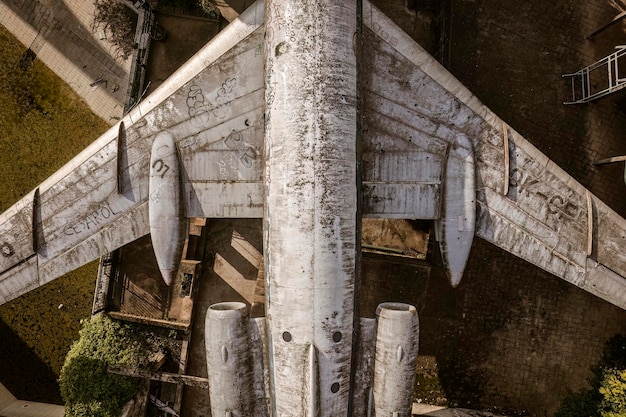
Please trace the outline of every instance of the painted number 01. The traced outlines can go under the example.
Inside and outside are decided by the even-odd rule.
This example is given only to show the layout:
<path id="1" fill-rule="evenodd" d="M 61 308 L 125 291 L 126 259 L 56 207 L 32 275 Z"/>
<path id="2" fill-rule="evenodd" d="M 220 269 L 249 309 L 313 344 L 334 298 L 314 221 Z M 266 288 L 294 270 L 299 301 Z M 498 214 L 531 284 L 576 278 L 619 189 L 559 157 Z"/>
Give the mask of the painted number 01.
<path id="1" fill-rule="evenodd" d="M 152 164 L 152 168 L 157 172 L 155 173 L 160 174 L 161 178 L 165 178 L 164 177 L 167 171 L 171 168 L 160 159 L 158 159 Z"/>

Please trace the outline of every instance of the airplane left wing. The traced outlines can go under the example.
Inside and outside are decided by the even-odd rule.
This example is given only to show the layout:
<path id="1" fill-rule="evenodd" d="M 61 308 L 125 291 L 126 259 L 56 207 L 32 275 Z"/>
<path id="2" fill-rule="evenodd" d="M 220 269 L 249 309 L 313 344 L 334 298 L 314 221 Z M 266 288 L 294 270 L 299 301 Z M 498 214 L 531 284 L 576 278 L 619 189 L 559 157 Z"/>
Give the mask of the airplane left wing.
<path id="1" fill-rule="evenodd" d="M 555 275 L 622 308 L 626 308 L 626 221 L 551 161 L 486 107 L 465 87 L 380 11 L 366 1 L 363 7 L 363 48 L 361 75 L 363 110 L 363 162 L 364 216 L 435 219 L 443 258 L 454 286 L 459 283 L 474 234 Z"/>
<path id="2" fill-rule="evenodd" d="M 74 159 L 0 216 L 0 305 L 10 300 L 149 233 L 148 209 L 150 193 L 148 180 L 150 175 L 165 176 L 170 167 L 162 161 L 150 159 L 152 144 L 160 132 L 168 132 L 175 138 L 182 169 L 182 183 L 187 217 L 262 217 L 262 194 L 260 153 L 262 143 L 263 71 L 262 43 L 263 3 L 257 3 L 223 31 L 146 99 L 127 114 L 123 120 L 104 134 Z"/>

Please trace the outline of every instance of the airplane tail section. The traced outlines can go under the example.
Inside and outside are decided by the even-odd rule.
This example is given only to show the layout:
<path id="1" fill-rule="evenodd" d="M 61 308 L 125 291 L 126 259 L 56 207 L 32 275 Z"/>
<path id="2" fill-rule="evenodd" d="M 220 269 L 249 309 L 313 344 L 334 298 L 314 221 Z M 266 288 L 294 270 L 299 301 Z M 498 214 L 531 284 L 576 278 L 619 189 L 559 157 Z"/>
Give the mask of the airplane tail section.
<path id="1" fill-rule="evenodd" d="M 269 353 L 266 348 L 265 318 L 249 318 L 248 309 L 244 303 L 234 302 L 225 302 L 209 306 L 206 317 L 206 350 L 209 391 L 212 415 L 232 417 L 259 416 L 270 416 Z M 361 319 L 359 341 L 354 360 L 356 372 L 353 377 L 352 416 L 410 416 L 418 348 L 419 328 L 417 312 L 414 306 L 401 303 L 383 303 L 378 306 L 375 319 Z M 307 388 L 302 402 L 306 404 L 306 416 L 318 416 L 320 410 L 319 391 L 323 389 L 320 385 L 318 375 L 319 350 L 312 344 L 303 347 L 302 377 Z M 273 367 L 281 366 L 274 359 Z"/>

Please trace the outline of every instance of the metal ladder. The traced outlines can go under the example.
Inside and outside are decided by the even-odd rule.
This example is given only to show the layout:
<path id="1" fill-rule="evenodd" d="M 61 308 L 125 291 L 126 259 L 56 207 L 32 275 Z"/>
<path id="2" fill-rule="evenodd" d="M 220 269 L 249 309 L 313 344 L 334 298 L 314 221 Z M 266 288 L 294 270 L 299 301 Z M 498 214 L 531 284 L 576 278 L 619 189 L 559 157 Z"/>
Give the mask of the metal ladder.
<path id="1" fill-rule="evenodd" d="M 620 59 L 626 59 L 626 45 L 618 45 L 613 53 L 582 69 L 574 73 L 561 75 L 565 78 L 571 79 L 572 94 L 572 100 L 564 102 L 564 104 L 578 104 L 590 102 L 618 91 L 626 87 L 626 77 L 621 77 L 620 66 Z M 624 75 L 626 75 L 626 65 L 624 65 Z"/>

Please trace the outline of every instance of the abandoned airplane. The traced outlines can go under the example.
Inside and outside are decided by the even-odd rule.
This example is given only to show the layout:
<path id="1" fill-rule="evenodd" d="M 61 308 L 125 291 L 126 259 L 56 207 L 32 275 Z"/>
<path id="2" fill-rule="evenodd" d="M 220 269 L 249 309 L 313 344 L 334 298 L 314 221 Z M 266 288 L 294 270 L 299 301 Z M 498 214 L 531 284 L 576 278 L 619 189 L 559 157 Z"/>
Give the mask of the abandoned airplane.
<path id="1" fill-rule="evenodd" d="M 451 285 L 459 284 L 476 235 L 622 308 L 626 308 L 626 222 L 490 111 L 457 80 L 367 0 L 268 0 L 255 3 L 110 130 L 0 217 L 0 304 L 5 302 L 149 233 L 165 282 L 171 283 L 180 259 L 188 217 L 263 218 L 267 317 L 249 320 L 246 305 L 226 302 L 212 306 L 207 315 L 207 358 L 213 416 L 273 415 L 277 416 L 410 415 L 418 332 L 416 309 L 411 306 L 389 302 L 378 307 L 378 320 L 355 319 L 360 217 L 432 219 Z"/>

